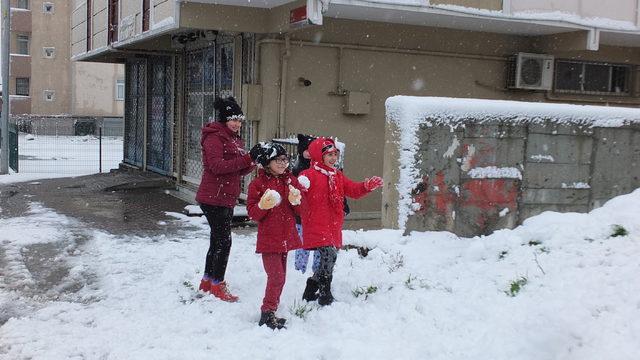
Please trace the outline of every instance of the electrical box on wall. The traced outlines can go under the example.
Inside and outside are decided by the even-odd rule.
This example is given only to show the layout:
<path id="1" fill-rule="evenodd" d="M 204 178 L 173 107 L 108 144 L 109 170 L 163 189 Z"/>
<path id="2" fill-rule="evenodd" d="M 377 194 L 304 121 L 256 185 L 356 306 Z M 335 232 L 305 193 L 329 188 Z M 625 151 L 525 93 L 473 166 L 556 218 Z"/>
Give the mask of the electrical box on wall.
<path id="1" fill-rule="evenodd" d="M 242 84 L 242 109 L 245 116 L 247 120 L 254 121 L 259 121 L 261 118 L 262 94 L 262 86 L 253 84 Z"/>
<path id="2" fill-rule="evenodd" d="M 348 91 L 345 97 L 345 102 L 343 112 L 345 114 L 356 115 L 369 114 L 370 110 L 370 93 L 366 92 Z"/>

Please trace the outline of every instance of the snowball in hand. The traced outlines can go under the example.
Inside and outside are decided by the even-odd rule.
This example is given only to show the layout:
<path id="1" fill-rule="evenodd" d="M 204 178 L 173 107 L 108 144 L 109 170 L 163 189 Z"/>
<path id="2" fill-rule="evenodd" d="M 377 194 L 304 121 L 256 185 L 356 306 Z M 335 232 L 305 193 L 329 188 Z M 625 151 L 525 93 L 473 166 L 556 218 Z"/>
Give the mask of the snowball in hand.
<path id="1" fill-rule="evenodd" d="M 301 186 L 302 186 L 306 189 L 309 189 L 310 187 L 310 181 L 307 176 L 302 175 L 298 177 L 298 180 Z"/>
<path id="2" fill-rule="evenodd" d="M 258 207 L 263 210 L 267 210 L 271 209 L 280 204 L 281 198 L 280 194 L 276 191 L 271 189 L 267 189 L 261 198 L 258 204 Z"/>
<path id="3" fill-rule="evenodd" d="M 271 189 L 267 189 L 265 193 L 269 193 L 268 197 L 269 196 L 272 197 L 274 199 L 275 205 L 276 206 L 280 204 L 282 199 L 280 193 L 279 193 L 275 190 Z"/>

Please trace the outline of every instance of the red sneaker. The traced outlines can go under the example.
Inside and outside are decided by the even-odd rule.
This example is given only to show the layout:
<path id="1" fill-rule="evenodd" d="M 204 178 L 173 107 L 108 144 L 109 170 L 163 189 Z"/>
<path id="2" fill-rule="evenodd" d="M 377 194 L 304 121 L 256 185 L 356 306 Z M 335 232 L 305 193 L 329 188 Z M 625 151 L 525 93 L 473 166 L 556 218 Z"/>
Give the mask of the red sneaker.
<path id="1" fill-rule="evenodd" d="M 240 299 L 236 296 L 232 295 L 229 291 L 225 282 L 223 281 L 222 283 L 216 284 L 211 283 L 210 290 L 211 294 L 220 299 L 227 302 L 236 302 Z"/>
<path id="2" fill-rule="evenodd" d="M 211 284 L 210 280 L 204 279 L 202 279 L 199 288 L 199 290 L 205 292 L 210 292 L 211 288 Z"/>

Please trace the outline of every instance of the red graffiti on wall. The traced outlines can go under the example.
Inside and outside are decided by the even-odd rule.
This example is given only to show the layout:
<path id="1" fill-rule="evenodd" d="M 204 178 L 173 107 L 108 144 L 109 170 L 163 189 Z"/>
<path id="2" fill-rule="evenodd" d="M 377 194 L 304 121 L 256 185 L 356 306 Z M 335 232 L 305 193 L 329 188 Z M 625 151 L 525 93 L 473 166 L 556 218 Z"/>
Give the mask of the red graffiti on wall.
<path id="1" fill-rule="evenodd" d="M 484 229 L 492 222 L 496 221 L 499 211 L 508 208 L 510 212 L 517 211 L 517 200 L 519 192 L 518 181 L 510 179 L 477 179 L 467 181 L 463 186 L 463 191 L 465 195 L 462 207 L 474 207 L 482 210 L 476 219 L 476 224 L 479 228 Z"/>
<path id="2" fill-rule="evenodd" d="M 419 209 L 415 212 L 422 213 L 426 213 L 432 203 L 436 212 L 443 215 L 448 213 L 453 207 L 456 200 L 456 196 L 450 192 L 445 180 L 445 175 L 443 171 L 439 171 L 436 175 L 431 188 L 429 176 L 424 176 L 421 183 L 416 188 L 414 191 L 413 198 L 414 203 L 419 204 Z"/>
<path id="3" fill-rule="evenodd" d="M 463 206 L 474 206 L 486 210 L 493 208 L 499 207 L 503 208 L 508 207 L 514 209 L 517 205 L 518 188 L 515 183 L 515 180 L 507 179 L 474 179 L 464 183 L 463 188 L 468 194 L 465 198 Z"/>
<path id="4" fill-rule="evenodd" d="M 447 213 L 449 209 L 453 208 L 456 200 L 455 196 L 451 194 L 445 182 L 445 174 L 441 171 L 436 174 L 436 179 L 434 183 L 434 193 L 435 207 L 438 212 L 442 214 Z"/>

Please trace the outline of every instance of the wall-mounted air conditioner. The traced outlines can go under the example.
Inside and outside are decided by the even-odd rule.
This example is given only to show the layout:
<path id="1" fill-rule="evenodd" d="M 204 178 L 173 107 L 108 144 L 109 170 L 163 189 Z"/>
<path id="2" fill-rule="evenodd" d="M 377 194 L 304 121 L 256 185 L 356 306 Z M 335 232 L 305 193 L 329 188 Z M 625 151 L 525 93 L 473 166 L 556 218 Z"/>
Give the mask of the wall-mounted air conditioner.
<path id="1" fill-rule="evenodd" d="M 507 87 L 513 89 L 544 90 L 551 90 L 553 82 L 554 63 L 554 59 L 553 55 L 525 53 L 519 53 L 510 59 L 508 67 L 507 82 Z"/>

